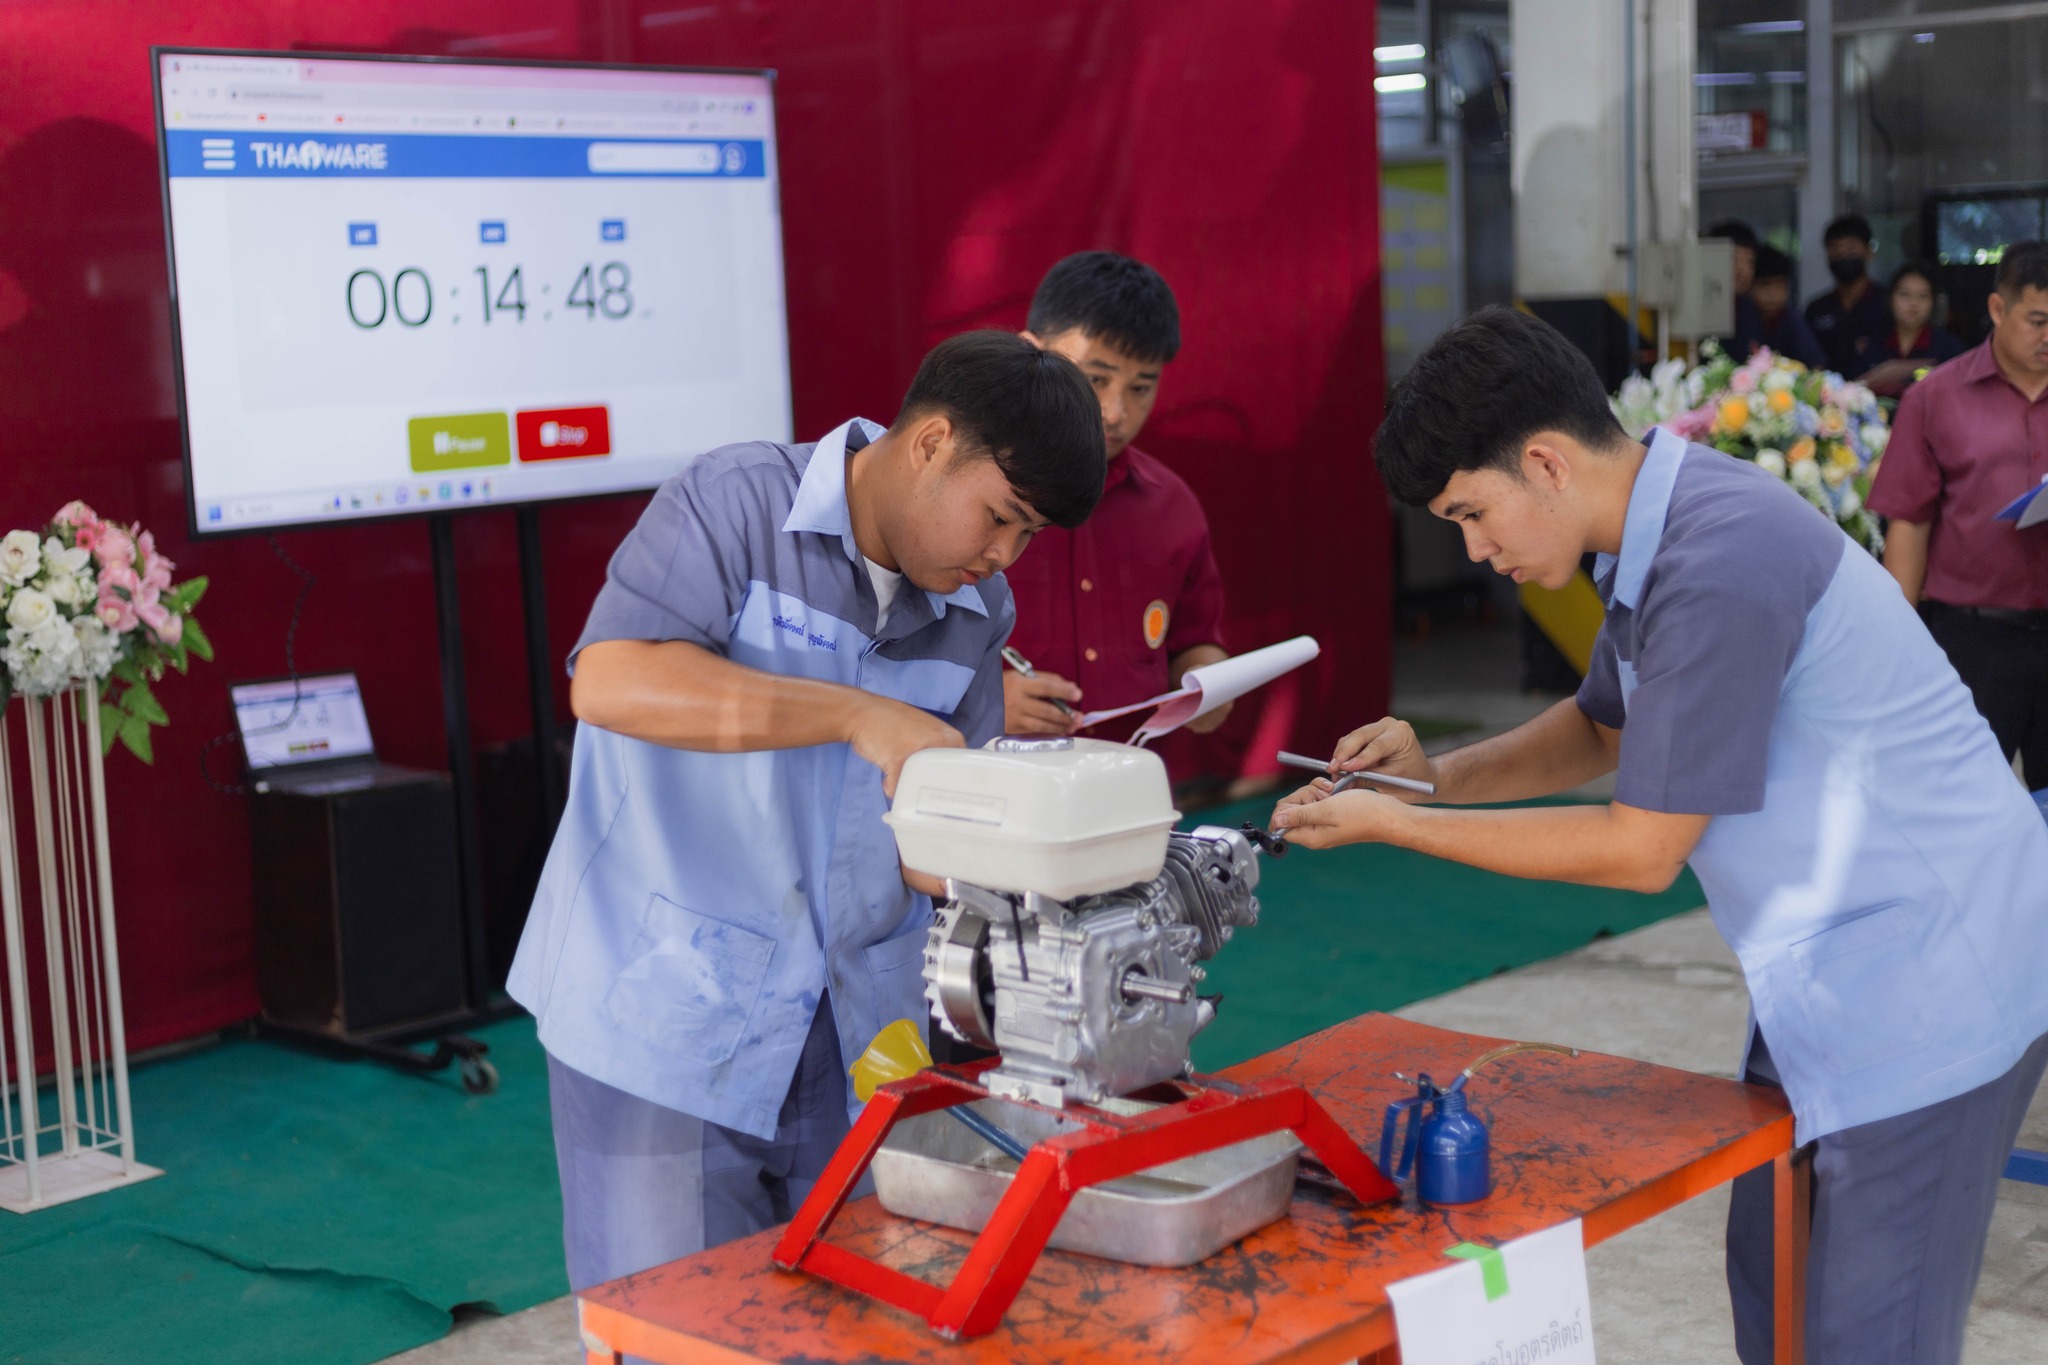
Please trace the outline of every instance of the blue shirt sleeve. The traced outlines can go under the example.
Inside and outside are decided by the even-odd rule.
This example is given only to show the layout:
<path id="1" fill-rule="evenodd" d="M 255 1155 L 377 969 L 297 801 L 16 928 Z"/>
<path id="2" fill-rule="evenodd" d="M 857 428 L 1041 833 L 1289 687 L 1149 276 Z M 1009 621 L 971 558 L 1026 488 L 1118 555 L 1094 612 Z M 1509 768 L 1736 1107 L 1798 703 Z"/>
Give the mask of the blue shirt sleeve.
<path id="1" fill-rule="evenodd" d="M 1626 715 L 1619 679 L 1616 649 L 1608 626 L 1603 622 L 1593 646 L 1588 672 L 1577 693 L 1576 701 L 1582 713 L 1595 722 L 1611 729 L 1622 729 Z"/>
<path id="2" fill-rule="evenodd" d="M 764 471 L 705 456 L 659 487 L 642 517 L 617 550 L 569 663 L 572 674 L 576 654 L 591 644 L 610 640 L 685 641 L 724 655 L 727 649 L 732 619 L 741 606 L 750 577 L 751 531 L 766 517 L 772 531 L 774 517 L 760 484 Z"/>
<path id="3" fill-rule="evenodd" d="M 1667 551 L 1645 593 L 1637 617 L 1637 658 L 1617 663 L 1627 698 L 1615 797 L 1621 803 L 1659 812 L 1715 815 L 1749 813 L 1763 808 L 1771 734 L 1784 683 L 1804 636 L 1810 597 L 1772 578 L 1770 559 L 1740 565 L 1723 555 L 1688 565 Z"/>

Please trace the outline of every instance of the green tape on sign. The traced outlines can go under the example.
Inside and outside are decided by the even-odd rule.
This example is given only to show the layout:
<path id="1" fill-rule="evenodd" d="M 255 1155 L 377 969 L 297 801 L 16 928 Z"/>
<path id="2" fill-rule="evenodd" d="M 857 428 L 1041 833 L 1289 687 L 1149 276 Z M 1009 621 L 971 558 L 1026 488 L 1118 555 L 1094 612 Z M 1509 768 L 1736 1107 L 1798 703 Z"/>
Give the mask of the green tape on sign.
<path id="1" fill-rule="evenodd" d="M 1485 1297 L 1489 1303 L 1506 1296 L 1509 1291 L 1504 1258 L 1497 1248 L 1484 1247 L 1467 1242 L 1448 1249 L 1445 1254 L 1449 1257 L 1477 1262 L 1481 1269 Z"/>

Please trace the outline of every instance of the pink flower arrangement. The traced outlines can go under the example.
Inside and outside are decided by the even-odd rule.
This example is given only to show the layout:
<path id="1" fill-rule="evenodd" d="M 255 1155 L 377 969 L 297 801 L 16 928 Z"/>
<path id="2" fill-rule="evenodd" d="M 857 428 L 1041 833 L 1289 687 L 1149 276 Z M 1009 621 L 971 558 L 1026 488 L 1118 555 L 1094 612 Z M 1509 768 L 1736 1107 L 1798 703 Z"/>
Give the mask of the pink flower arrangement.
<path id="1" fill-rule="evenodd" d="M 146 763 L 152 758 L 150 728 L 169 721 L 151 686 L 168 666 L 184 673 L 192 656 L 210 661 L 213 647 L 190 613 L 208 586 L 205 577 L 175 582 L 175 564 L 159 551 L 153 533 L 102 518 L 84 502 L 74 501 L 63 506 L 42 531 L 17 530 L 0 537 L 0 615 L 6 632 L 0 647 L 0 706 L 15 692 L 44 697 L 84 685 L 97 688 L 103 745 L 120 741 Z"/>

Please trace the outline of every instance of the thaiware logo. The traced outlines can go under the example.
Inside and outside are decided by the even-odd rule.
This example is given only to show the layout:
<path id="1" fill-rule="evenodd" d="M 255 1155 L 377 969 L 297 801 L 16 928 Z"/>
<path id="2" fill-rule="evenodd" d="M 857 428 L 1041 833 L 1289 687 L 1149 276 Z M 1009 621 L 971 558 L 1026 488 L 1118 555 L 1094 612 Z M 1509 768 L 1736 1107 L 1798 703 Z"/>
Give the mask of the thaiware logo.
<path id="1" fill-rule="evenodd" d="M 301 142 L 251 141 L 249 147 L 255 168 L 269 170 L 289 169 L 304 170 L 387 170 L 389 165 L 387 144 L 382 142 L 327 142 L 310 138 Z"/>

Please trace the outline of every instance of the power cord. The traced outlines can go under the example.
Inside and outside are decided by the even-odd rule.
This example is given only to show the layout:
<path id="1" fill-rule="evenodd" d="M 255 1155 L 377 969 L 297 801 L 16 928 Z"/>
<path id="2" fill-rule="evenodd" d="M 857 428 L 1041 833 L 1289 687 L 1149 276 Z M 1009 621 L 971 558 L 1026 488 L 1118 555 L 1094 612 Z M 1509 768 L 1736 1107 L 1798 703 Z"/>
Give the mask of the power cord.
<path id="1" fill-rule="evenodd" d="M 275 554 L 301 581 L 290 612 L 284 646 L 286 669 L 293 686 L 292 707 L 285 717 L 274 724 L 250 731 L 251 736 L 273 733 L 288 728 L 296 718 L 300 705 L 300 675 L 295 656 L 295 640 L 304 604 L 316 581 L 315 575 L 290 556 L 273 534 L 264 538 Z M 243 740 L 244 736 L 239 726 L 209 740 L 199 751 L 198 760 L 201 779 L 211 790 L 228 795 L 245 795 L 251 790 L 247 783 L 220 781 L 211 775 L 208 765 L 208 754 L 222 745 Z"/>

